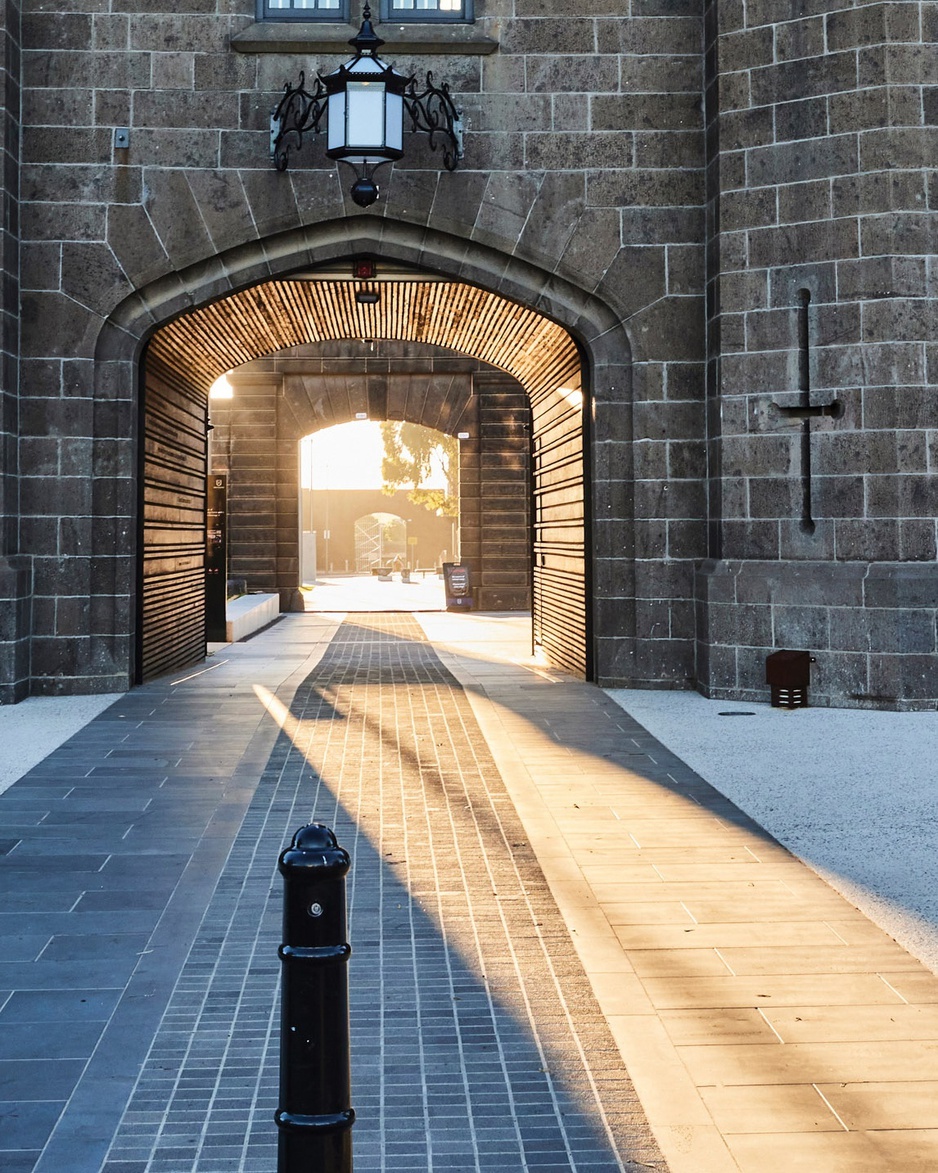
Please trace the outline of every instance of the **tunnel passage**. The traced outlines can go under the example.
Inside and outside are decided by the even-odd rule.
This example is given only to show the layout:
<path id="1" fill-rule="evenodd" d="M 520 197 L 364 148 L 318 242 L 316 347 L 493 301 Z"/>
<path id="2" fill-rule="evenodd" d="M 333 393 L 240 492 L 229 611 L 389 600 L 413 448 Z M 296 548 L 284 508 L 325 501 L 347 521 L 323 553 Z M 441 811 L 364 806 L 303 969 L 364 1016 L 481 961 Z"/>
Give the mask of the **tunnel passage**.
<path id="1" fill-rule="evenodd" d="M 396 273 L 393 280 L 337 279 L 333 271 L 265 282 L 188 312 L 159 329 L 151 339 L 144 356 L 138 626 L 138 679 L 144 679 L 197 662 L 204 656 L 204 610 L 205 488 L 207 469 L 207 394 L 216 377 L 245 363 L 292 348 L 338 340 L 393 340 L 442 347 L 474 358 L 513 377 L 523 388 L 531 411 L 531 576 L 533 640 L 549 662 L 581 676 L 590 676 L 583 370 L 578 349 L 570 333 L 549 318 L 499 295 L 465 283 L 428 278 L 418 273 Z"/>

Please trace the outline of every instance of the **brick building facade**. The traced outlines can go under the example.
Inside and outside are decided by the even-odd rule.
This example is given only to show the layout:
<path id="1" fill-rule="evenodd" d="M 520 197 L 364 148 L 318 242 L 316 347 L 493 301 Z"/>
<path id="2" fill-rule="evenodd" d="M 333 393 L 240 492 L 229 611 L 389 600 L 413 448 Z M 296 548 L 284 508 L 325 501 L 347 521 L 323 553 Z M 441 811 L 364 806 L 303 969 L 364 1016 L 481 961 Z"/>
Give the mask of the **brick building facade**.
<path id="1" fill-rule="evenodd" d="M 365 256 L 431 281 L 401 319 L 369 318 L 378 339 L 414 344 L 425 362 L 451 351 L 500 369 L 525 391 L 531 408 L 535 618 L 555 659 L 570 634 L 580 671 L 608 685 L 699 689 L 712 696 L 763 698 L 765 654 L 798 647 L 814 654 L 812 697 L 818 703 L 928 709 L 938 704 L 936 517 L 935 143 L 938 138 L 938 5 L 931 0 L 583 0 L 477 0 L 470 20 L 405 10 L 376 25 L 398 69 L 448 79 L 466 122 L 465 161 L 449 174 L 423 138 L 405 134 L 405 157 L 386 174 L 379 203 L 361 210 L 348 197 L 348 176 L 313 143 L 281 174 L 270 167 L 268 117 L 284 81 L 339 65 L 362 12 L 254 7 L 254 0 L 25 0 L 3 0 L 2 399 L 0 696 L 124 689 L 138 679 L 155 600 L 198 612 L 199 485 L 205 481 L 204 398 L 215 374 L 302 347 L 342 343 L 354 367 L 362 319 L 295 315 L 297 278 Z M 451 296 L 464 316 L 434 325 L 428 299 Z M 488 315 L 485 336 L 461 332 L 466 316 Z"/>

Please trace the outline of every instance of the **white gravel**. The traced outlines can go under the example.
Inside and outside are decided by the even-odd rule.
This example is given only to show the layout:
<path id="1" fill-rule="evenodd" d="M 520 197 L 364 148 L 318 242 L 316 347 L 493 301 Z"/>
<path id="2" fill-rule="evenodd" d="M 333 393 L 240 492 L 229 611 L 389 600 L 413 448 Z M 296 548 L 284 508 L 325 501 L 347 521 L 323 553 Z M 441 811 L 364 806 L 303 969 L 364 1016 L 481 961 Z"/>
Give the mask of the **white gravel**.
<path id="1" fill-rule="evenodd" d="M 695 693 L 609 689 L 609 695 L 661 742 L 786 846 L 926 965 L 938 973 L 938 714 L 808 708 L 790 711 L 757 704 L 708 700 Z M 754 714 L 730 717 L 719 715 L 730 711 Z"/>
<path id="2" fill-rule="evenodd" d="M 91 696 L 69 697 L 39 697 L 29 698 L 15 705 L 0 705 L 0 793 L 64 742 L 115 701 L 122 694 L 106 694 Z"/>

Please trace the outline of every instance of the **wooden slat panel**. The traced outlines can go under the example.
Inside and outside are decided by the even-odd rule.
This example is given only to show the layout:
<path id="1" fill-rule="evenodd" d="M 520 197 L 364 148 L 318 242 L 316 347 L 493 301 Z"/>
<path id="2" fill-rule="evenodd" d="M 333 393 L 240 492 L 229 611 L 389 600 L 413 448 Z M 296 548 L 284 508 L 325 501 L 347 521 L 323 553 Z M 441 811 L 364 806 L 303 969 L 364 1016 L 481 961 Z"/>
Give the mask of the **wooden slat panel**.
<path id="1" fill-rule="evenodd" d="M 588 648 L 586 570 L 587 566 L 583 419 L 579 373 L 560 366 L 557 371 L 562 380 L 549 389 L 543 386 L 532 400 L 534 431 L 534 545 L 533 606 L 534 637 L 551 663 L 583 677 L 588 671 Z"/>
<path id="2" fill-rule="evenodd" d="M 524 384 L 534 404 L 541 397 L 553 397 L 558 386 L 579 386 L 579 359 L 575 345 L 564 329 L 536 312 L 507 301 L 500 296 L 463 283 L 415 282 L 394 283 L 338 281 L 272 281 L 246 290 L 181 317 L 161 329 L 151 344 L 151 353 L 192 385 L 209 386 L 214 379 L 239 364 L 290 346 L 329 339 L 358 338 L 417 340 L 467 353 L 510 372 Z M 354 295 L 361 290 L 378 291 L 381 300 L 373 305 L 358 305 Z"/>
<path id="3" fill-rule="evenodd" d="M 143 518 L 142 588 L 139 620 L 141 629 L 140 677 L 143 681 L 202 660 L 205 654 L 204 585 L 206 452 L 205 396 L 152 355 L 147 358 L 144 395 Z"/>

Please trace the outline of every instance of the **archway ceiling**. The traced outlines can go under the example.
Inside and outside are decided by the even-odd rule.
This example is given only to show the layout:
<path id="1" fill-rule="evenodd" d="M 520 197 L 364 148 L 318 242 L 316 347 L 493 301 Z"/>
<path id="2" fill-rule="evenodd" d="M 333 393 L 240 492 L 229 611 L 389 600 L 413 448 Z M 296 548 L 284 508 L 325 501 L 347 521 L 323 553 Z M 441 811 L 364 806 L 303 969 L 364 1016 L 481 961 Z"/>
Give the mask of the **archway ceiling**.
<path id="1" fill-rule="evenodd" d="M 580 363 L 575 344 L 565 329 L 536 312 L 489 292 L 461 282 L 364 282 L 320 280 L 278 280 L 260 284 L 183 315 L 159 330 L 150 343 L 150 353 L 194 385 L 208 388 L 220 374 L 269 353 L 304 344 L 335 339 L 390 339 L 440 345 L 475 357 L 511 373 L 525 386 L 533 400 L 560 387 L 580 387 Z M 376 304 L 358 304 L 358 292 L 376 292 L 380 298 Z"/>

